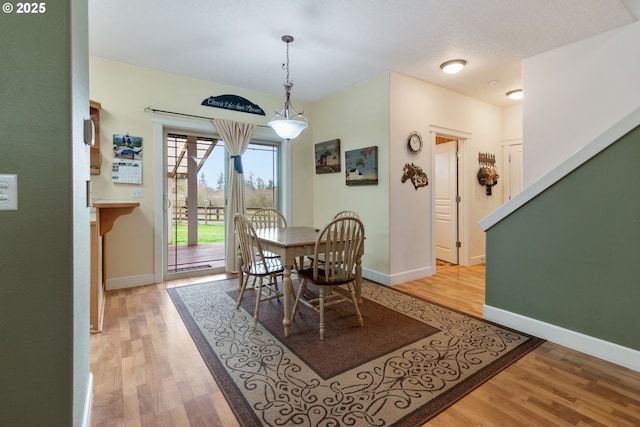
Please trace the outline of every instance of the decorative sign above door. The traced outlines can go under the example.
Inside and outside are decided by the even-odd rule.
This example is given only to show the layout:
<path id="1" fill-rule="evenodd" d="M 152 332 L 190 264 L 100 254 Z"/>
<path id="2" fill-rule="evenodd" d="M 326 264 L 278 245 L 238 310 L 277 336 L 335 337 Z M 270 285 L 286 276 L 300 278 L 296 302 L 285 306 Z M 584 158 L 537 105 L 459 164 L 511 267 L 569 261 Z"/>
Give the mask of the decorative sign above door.
<path id="1" fill-rule="evenodd" d="M 230 110 L 265 116 L 265 113 L 261 107 L 242 97 L 235 95 L 228 95 L 212 96 L 202 101 L 201 105 L 210 107 Z"/>

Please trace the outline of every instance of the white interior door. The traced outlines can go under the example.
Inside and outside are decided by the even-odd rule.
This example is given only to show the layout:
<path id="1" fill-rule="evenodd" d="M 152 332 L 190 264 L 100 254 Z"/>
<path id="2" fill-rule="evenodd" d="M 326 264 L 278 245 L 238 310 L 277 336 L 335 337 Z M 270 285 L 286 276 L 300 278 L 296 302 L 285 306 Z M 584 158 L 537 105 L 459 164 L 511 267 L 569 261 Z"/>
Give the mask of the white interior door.
<path id="1" fill-rule="evenodd" d="M 458 264 L 458 214 L 457 205 L 458 189 L 457 166 L 457 140 L 435 145 L 435 236 L 436 258 L 454 264 Z"/>

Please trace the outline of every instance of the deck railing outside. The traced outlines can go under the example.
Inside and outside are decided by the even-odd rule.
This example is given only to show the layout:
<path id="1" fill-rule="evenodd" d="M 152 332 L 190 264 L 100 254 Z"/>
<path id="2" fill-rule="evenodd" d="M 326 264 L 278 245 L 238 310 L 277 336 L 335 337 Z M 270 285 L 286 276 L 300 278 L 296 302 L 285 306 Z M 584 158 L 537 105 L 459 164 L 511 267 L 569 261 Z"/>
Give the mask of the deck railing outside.
<path id="1" fill-rule="evenodd" d="M 224 222 L 225 216 L 225 207 L 209 206 L 198 206 L 197 213 L 198 222 L 204 224 Z M 181 206 L 173 207 L 173 220 L 186 221 L 188 218 L 188 211 L 187 207 Z M 260 208 L 247 208 L 247 215 L 251 215 Z"/>

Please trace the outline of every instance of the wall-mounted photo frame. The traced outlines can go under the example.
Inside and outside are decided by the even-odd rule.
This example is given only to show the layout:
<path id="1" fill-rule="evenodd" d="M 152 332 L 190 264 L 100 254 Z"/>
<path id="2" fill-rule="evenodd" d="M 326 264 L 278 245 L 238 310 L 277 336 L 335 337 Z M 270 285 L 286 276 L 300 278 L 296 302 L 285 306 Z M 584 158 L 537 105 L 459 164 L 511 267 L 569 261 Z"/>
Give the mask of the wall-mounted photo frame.
<path id="1" fill-rule="evenodd" d="M 143 137 L 133 136 L 128 134 L 113 134 L 112 144 L 113 148 L 112 182 L 122 184 L 142 184 L 142 161 Z"/>
<path id="2" fill-rule="evenodd" d="M 315 156 L 316 174 L 323 174 L 341 172 L 341 166 L 340 139 L 335 139 L 315 144 Z"/>
<path id="3" fill-rule="evenodd" d="M 113 157 L 119 159 L 142 160 L 143 137 L 133 136 L 128 134 L 113 134 L 112 144 L 113 142 Z"/>
<path id="4" fill-rule="evenodd" d="M 378 185 L 378 146 L 371 146 L 360 149 L 345 151 L 345 181 L 347 186 L 355 186 Z"/>

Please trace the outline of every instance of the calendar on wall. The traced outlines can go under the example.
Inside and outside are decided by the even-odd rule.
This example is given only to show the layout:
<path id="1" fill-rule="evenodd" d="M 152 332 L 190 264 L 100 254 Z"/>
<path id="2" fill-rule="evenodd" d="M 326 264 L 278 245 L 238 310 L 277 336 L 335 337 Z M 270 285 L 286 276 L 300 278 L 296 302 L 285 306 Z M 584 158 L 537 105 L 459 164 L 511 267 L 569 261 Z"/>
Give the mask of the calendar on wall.
<path id="1" fill-rule="evenodd" d="M 112 178 L 112 182 L 126 184 L 142 184 L 142 137 L 131 136 L 127 133 L 125 134 L 113 134 L 113 155 Z"/>
<path id="2" fill-rule="evenodd" d="M 133 184 L 142 184 L 142 160 L 120 159 L 114 158 L 112 169 L 112 180 L 114 183 Z"/>

